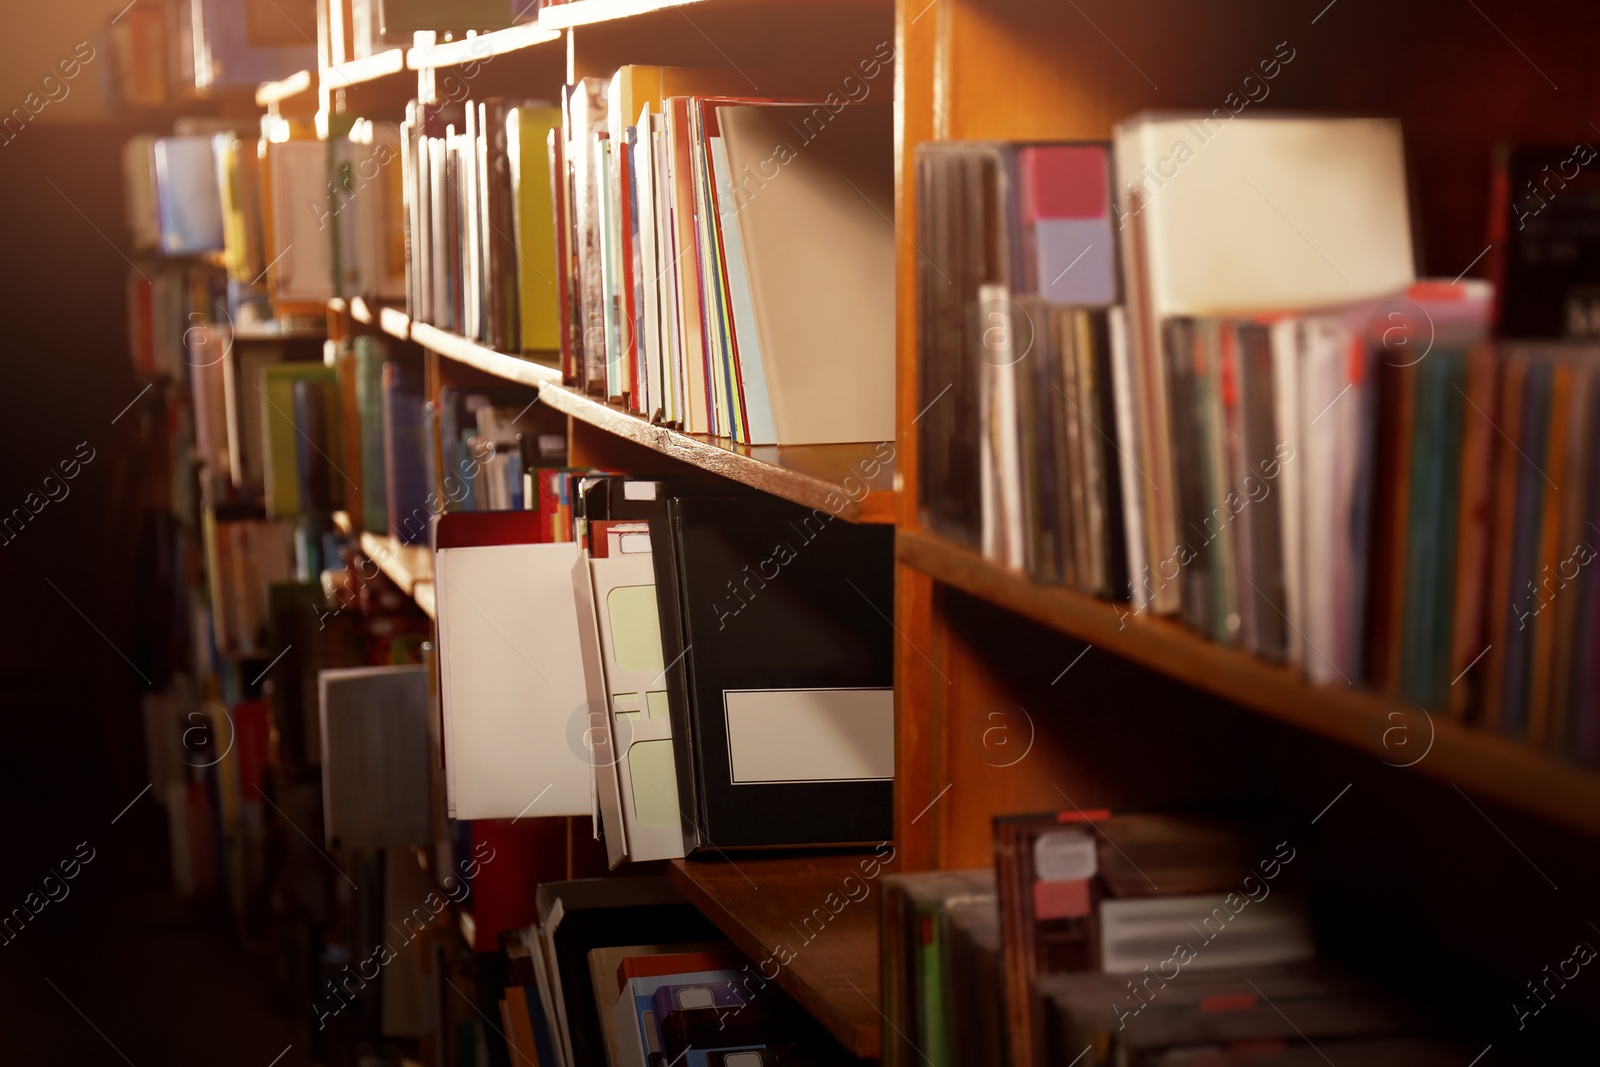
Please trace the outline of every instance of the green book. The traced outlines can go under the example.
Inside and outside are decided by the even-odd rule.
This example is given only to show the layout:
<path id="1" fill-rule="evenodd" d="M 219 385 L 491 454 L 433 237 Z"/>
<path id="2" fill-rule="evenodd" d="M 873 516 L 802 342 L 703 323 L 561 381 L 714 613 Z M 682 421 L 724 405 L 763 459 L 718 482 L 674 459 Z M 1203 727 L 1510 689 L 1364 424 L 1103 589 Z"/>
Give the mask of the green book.
<path id="1" fill-rule="evenodd" d="M 260 398 L 263 433 L 264 479 L 267 515 L 277 518 L 295 517 L 304 510 L 305 496 L 301 482 L 298 457 L 305 428 L 296 424 L 295 383 L 299 381 L 322 381 L 331 392 L 335 385 L 335 370 L 319 362 L 297 361 L 271 365 L 263 368 Z"/>
<path id="2" fill-rule="evenodd" d="M 388 514 L 383 424 L 383 367 L 388 355 L 386 346 L 381 339 L 363 335 L 355 339 L 356 381 L 356 407 L 358 412 L 361 467 L 359 482 L 362 494 L 361 527 L 364 531 L 382 535 L 388 534 Z"/>

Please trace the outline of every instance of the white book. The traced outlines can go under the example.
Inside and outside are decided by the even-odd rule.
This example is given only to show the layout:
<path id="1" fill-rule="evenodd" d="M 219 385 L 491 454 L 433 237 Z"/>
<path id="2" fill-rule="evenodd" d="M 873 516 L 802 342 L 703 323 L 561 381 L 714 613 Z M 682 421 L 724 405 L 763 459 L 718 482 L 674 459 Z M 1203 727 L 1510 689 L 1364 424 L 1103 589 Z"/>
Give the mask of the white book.
<path id="1" fill-rule="evenodd" d="M 1266 966 L 1314 958 L 1315 951 L 1308 911 L 1301 899 L 1274 893 L 1257 901 L 1233 892 L 1229 894 L 1107 899 L 1100 904 L 1102 968 L 1106 973 L 1136 973 L 1148 967 L 1153 974 L 1174 956 L 1174 946 L 1187 947 L 1193 955 L 1183 966 L 1186 971 Z"/>
<path id="2" fill-rule="evenodd" d="M 1358 401 L 1345 393 L 1350 337 L 1341 323 L 1334 319 L 1313 318 L 1303 321 L 1300 413 L 1304 451 L 1304 514 L 1302 572 L 1306 590 L 1303 657 L 1307 677 L 1320 684 L 1347 684 L 1351 679 L 1339 630 L 1340 588 L 1347 556 L 1339 522 L 1349 516 L 1339 507 L 1344 495 L 1340 450 L 1356 443 L 1342 431 L 1345 414 L 1356 407 Z"/>
<path id="3" fill-rule="evenodd" d="M 895 437 L 893 167 L 890 116 L 881 108 L 863 103 L 843 110 L 811 141 L 799 142 L 782 106 L 723 106 L 718 116 L 731 174 L 774 175 L 736 212 L 776 435 L 779 445 L 887 441 Z"/>
<path id="4" fill-rule="evenodd" d="M 1303 668 L 1305 662 L 1304 636 L 1306 621 L 1304 491 L 1302 487 L 1306 460 L 1300 411 L 1300 321 L 1289 317 L 1275 323 L 1270 330 L 1275 391 L 1274 411 L 1279 440 L 1289 451 L 1288 457 L 1279 467 L 1278 483 L 1285 590 L 1285 608 L 1289 629 L 1286 638 L 1287 659 L 1290 664 Z"/>
<path id="5" fill-rule="evenodd" d="M 1270 308 L 1311 308 L 1349 303 L 1399 292 L 1415 279 L 1401 128 L 1393 119 L 1244 115 L 1222 123 L 1208 115 L 1144 113 L 1118 125 L 1115 132 L 1122 228 L 1127 231 L 1130 192 L 1139 193 L 1151 306 L 1158 318 L 1175 314 L 1218 315 Z"/>
<path id="6" fill-rule="evenodd" d="M 1137 368 L 1133 359 L 1126 308 L 1118 306 L 1110 309 L 1108 316 L 1113 396 L 1115 411 L 1128 569 L 1130 577 L 1132 602 L 1137 612 L 1149 611 L 1152 607 L 1149 583 L 1143 498 L 1143 458 L 1140 446 L 1140 430 L 1137 423 Z M 1121 595 L 1119 590 L 1113 590 L 1113 596 Z"/>
<path id="7" fill-rule="evenodd" d="M 581 744 L 588 699 L 571 577 L 581 552 L 578 544 L 490 544 L 440 548 L 440 531 L 450 520 L 473 517 L 475 513 L 462 513 L 435 521 L 435 580 L 449 816 L 458 819 L 591 815 L 591 772 Z"/>
<path id="8" fill-rule="evenodd" d="M 265 256 L 272 266 L 269 276 L 275 302 L 325 302 L 333 293 L 332 243 L 326 230 L 328 164 L 326 144 L 319 141 L 293 141 L 267 144 L 267 177 L 270 188 L 272 232 L 267 237 Z"/>

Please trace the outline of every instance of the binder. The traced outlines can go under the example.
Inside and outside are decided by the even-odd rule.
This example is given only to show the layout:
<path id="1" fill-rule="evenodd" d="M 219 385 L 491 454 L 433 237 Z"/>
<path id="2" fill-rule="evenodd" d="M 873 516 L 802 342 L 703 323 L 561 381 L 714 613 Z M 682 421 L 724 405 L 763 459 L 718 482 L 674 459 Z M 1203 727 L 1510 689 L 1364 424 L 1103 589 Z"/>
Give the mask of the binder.
<path id="1" fill-rule="evenodd" d="M 651 524 L 685 851 L 880 842 L 889 838 L 894 764 L 892 668 L 892 529 L 848 524 L 823 512 L 755 494 L 737 497 L 671 497 L 665 521 Z"/>

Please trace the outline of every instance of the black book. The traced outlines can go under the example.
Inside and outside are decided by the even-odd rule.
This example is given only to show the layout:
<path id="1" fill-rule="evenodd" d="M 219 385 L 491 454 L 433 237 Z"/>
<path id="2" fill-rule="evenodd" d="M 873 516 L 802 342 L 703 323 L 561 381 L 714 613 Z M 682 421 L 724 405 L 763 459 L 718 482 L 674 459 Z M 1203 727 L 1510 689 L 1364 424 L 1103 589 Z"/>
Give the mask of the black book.
<path id="1" fill-rule="evenodd" d="M 1586 339 L 1600 337 L 1600 163 L 1590 141 L 1566 145 L 1501 147 L 1497 153 L 1491 238 L 1495 246 L 1491 272 L 1498 302 L 1498 333 L 1506 337 Z"/>
<path id="2" fill-rule="evenodd" d="M 1278 470 L 1277 448 L 1279 441 L 1274 412 L 1275 383 L 1269 327 L 1255 323 L 1240 323 L 1237 327 L 1240 445 L 1240 473 L 1232 491 L 1246 496 L 1250 503 L 1240 511 L 1240 563 L 1254 588 L 1240 590 L 1240 602 L 1246 648 L 1254 654 L 1281 662 L 1287 657 L 1287 606 L 1279 490 L 1267 473 Z"/>
<path id="3" fill-rule="evenodd" d="M 686 851 L 882 842 L 890 838 L 893 765 L 892 659 L 893 537 L 889 527 L 857 525 L 771 497 L 754 495 L 712 498 L 674 497 L 668 501 L 666 523 L 652 522 L 653 555 Z"/>
<path id="4" fill-rule="evenodd" d="M 1174 464 L 1178 485 L 1179 545 L 1161 546 L 1180 570 L 1182 617 L 1190 627 L 1202 634 L 1211 635 L 1211 551 L 1204 532 L 1208 512 L 1204 470 L 1199 448 L 1202 439 L 1195 379 L 1195 323 L 1191 318 L 1175 317 L 1162 324 L 1168 373 L 1173 450 L 1179 461 Z"/>

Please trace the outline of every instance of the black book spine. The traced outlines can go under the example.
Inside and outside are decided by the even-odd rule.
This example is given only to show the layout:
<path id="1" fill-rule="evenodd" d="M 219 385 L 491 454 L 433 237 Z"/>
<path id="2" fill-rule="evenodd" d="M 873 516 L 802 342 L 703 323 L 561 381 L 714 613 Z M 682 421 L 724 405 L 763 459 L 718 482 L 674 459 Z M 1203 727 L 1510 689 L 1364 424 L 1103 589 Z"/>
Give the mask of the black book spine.
<path id="1" fill-rule="evenodd" d="M 1163 328 L 1169 381 L 1171 446 L 1178 485 L 1178 544 L 1159 546 L 1164 557 L 1156 563 L 1170 569 L 1165 557 L 1169 554 L 1180 570 L 1181 610 L 1185 623 L 1200 633 L 1210 634 L 1211 571 L 1208 545 L 1201 533 L 1207 509 L 1194 369 L 1195 324 L 1191 319 L 1179 317 L 1168 320 Z"/>
<path id="2" fill-rule="evenodd" d="M 668 499 L 664 515 L 649 521 L 663 656 L 666 661 L 665 680 L 673 739 L 673 752 L 678 791 L 678 805 L 682 820 L 686 854 L 710 845 L 702 831 L 705 820 L 699 792 L 698 755 L 691 701 L 692 686 L 690 657 L 686 653 L 678 558 L 680 519 L 676 500 Z"/>

